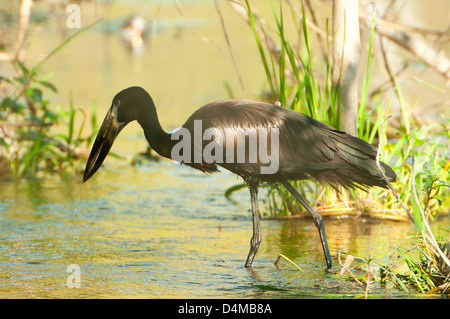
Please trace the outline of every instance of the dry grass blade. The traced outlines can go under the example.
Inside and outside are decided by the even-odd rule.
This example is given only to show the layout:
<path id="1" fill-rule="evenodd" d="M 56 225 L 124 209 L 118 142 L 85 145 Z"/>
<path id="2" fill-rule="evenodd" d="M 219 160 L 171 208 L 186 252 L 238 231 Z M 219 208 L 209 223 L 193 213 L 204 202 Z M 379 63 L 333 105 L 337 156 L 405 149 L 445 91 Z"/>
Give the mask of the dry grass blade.
<path id="1" fill-rule="evenodd" d="M 341 271 L 339 275 L 341 276 L 346 272 L 348 272 L 350 274 L 357 284 L 363 288 L 364 288 L 364 284 L 354 275 L 352 271 L 348 268 L 353 261 L 354 259 L 354 257 L 350 255 L 347 255 L 347 257 L 343 265 L 341 259 L 341 253 L 339 249 L 338 254 L 338 258 L 339 264 L 341 267 Z M 343 268 L 343 272 L 342 270 Z"/>
<path id="2" fill-rule="evenodd" d="M 214 0 L 215 7 L 220 19 L 221 24 L 222 28 L 230 55 L 233 62 L 234 67 L 238 76 L 241 87 L 244 89 L 244 84 L 235 59 L 231 46 L 223 17 L 218 3 L 217 0 Z"/>
<path id="3" fill-rule="evenodd" d="M 397 200 L 405 211 L 410 219 L 410 220 L 414 222 L 414 219 L 405 203 L 401 200 L 399 196 L 393 187 L 390 183 L 381 167 L 380 162 L 380 161 L 380 160 L 381 138 L 379 143 L 377 153 L 376 160 L 376 164 L 378 169 L 386 183 L 386 184 L 392 192 Z M 392 117 L 390 114 L 388 117 L 384 119 L 380 126 L 380 131 L 379 135 L 382 136 L 382 131 L 385 123 L 388 119 Z"/>
<path id="4" fill-rule="evenodd" d="M 302 269 L 291 260 L 287 257 L 281 254 L 279 254 L 274 264 L 278 267 L 278 263 L 281 258 L 283 258 L 293 265 L 295 267 L 300 271 L 302 271 Z"/>
<path id="5" fill-rule="evenodd" d="M 355 258 L 351 255 L 347 255 L 347 256 L 344 262 L 341 266 L 341 269 L 339 273 L 339 276 L 343 276 L 345 272 L 347 272 L 351 274 L 351 270 L 350 272 L 349 267 L 351 265 Z"/>

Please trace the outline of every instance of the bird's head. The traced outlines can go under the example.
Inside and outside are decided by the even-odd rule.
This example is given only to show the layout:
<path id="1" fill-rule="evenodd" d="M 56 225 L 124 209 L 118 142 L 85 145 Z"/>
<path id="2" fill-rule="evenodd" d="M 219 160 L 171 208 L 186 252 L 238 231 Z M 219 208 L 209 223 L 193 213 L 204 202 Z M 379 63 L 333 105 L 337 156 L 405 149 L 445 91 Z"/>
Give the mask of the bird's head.
<path id="1" fill-rule="evenodd" d="M 90 153 L 86 166 L 83 178 L 83 182 L 87 181 L 99 169 L 110 150 L 116 138 L 123 128 L 129 123 L 140 118 L 144 108 L 151 99 L 150 95 L 141 87 L 131 87 L 121 91 L 113 98 L 111 106 L 107 113 L 98 133 Z"/>

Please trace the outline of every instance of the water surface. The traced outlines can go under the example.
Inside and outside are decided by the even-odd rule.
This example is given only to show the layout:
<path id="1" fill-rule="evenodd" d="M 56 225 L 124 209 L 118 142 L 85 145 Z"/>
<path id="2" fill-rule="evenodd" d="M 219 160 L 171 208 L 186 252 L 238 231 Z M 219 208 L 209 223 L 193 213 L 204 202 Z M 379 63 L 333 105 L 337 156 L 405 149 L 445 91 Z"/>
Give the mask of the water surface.
<path id="1" fill-rule="evenodd" d="M 235 176 L 225 172 L 208 176 L 168 160 L 139 167 L 121 166 L 112 169 L 104 168 L 84 185 L 78 181 L 61 181 L 57 178 L 42 181 L 3 183 L 0 198 L 0 245 L 2 253 L 0 257 L 0 297 L 5 298 L 98 298 L 124 297 L 149 298 L 280 298 L 331 295 L 362 296 L 364 291 L 353 282 L 336 277 L 339 250 L 364 258 L 373 255 L 377 262 L 383 263 L 389 251 L 398 246 L 413 229 L 409 223 L 351 220 L 325 220 L 330 249 L 335 267 L 332 274 L 327 274 L 317 231 L 311 219 L 287 220 L 261 220 L 263 240 L 251 270 L 245 269 L 244 264 L 248 252 L 252 229 L 249 196 L 247 190 L 236 192 L 231 202 L 222 194 L 225 188 L 240 182 Z M 67 287 L 67 267 L 73 263 L 80 267 L 81 288 Z M 277 268 L 274 263 L 279 253 L 286 255 L 304 270 L 300 271 L 282 259 Z M 374 283 L 372 293 L 384 295 L 384 288 Z M 387 293 L 392 297 L 404 294 L 392 287 Z"/>

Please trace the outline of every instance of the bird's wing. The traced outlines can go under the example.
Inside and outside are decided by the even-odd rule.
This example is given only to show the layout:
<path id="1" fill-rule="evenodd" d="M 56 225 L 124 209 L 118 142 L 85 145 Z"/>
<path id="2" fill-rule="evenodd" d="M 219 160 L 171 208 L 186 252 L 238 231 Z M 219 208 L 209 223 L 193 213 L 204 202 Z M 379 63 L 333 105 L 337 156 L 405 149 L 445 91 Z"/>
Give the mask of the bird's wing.
<path id="1" fill-rule="evenodd" d="M 376 163 L 377 150 L 365 141 L 334 128 L 297 112 L 287 112 L 285 118 L 282 132 L 280 145 L 284 144 L 279 152 L 286 152 L 284 156 L 279 156 L 283 159 L 280 163 L 280 171 L 295 178 L 296 174 L 306 174 L 322 182 L 336 186 L 340 184 L 346 187 L 375 186 L 386 187 L 386 183 Z M 390 181 L 395 181 L 397 175 L 386 163 L 380 162 L 381 167 Z"/>
<path id="2" fill-rule="evenodd" d="M 278 133 L 279 167 L 273 176 L 264 176 L 268 180 L 276 180 L 282 178 L 302 179 L 311 176 L 321 181 L 336 184 L 352 187 L 354 182 L 364 185 L 375 185 L 384 186 L 385 182 L 380 180 L 381 175 L 375 163 L 376 149 L 364 141 L 345 133 L 303 114 L 276 105 L 246 100 L 226 100 L 210 103 L 193 113 L 184 126 L 192 131 L 194 120 L 202 120 L 203 130 L 211 127 L 220 129 L 227 128 L 241 129 L 256 128 L 276 128 Z M 260 173 L 262 164 L 259 162 L 255 164 L 229 165 L 220 165 L 241 175 L 245 173 L 256 175 Z M 381 164 L 388 176 L 394 177 L 395 173 L 386 164 Z M 271 141 L 268 137 L 267 145 L 270 150 Z"/>
<path id="3" fill-rule="evenodd" d="M 286 112 L 283 123 L 280 129 L 280 150 L 283 154 L 282 158 L 286 158 L 286 167 L 291 166 L 291 163 L 295 163 L 294 167 L 302 167 L 310 169 L 332 169 L 340 167 L 342 161 L 338 161 L 337 157 L 355 165 L 359 164 L 358 160 L 363 159 L 375 158 L 376 154 L 376 150 L 369 144 L 359 139 L 338 130 L 303 114 L 294 111 L 286 110 L 291 112 Z"/>

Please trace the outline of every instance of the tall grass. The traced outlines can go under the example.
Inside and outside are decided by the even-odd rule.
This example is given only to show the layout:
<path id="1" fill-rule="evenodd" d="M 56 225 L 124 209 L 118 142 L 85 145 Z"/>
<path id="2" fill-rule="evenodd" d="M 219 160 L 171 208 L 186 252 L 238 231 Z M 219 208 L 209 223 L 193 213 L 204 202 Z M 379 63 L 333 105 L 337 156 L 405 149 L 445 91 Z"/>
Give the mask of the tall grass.
<path id="1" fill-rule="evenodd" d="M 301 17 L 293 29 L 301 31 L 300 43 L 294 43 L 288 39 L 282 1 L 277 8 L 271 7 L 274 21 L 274 28 L 269 27 L 264 20 L 253 13 L 250 2 L 246 1 L 248 18 L 265 72 L 270 95 L 284 106 L 303 113 L 339 129 L 340 125 L 340 105 L 337 90 L 333 87 L 331 74 L 332 62 L 328 53 L 318 63 L 311 51 L 309 31 L 307 27 L 305 9 L 301 7 Z M 393 93 L 399 97 L 402 114 L 401 118 L 403 123 L 393 139 L 388 139 L 388 130 L 382 130 L 381 125 L 388 115 L 392 100 L 378 102 L 372 108 L 368 108 L 369 86 L 374 68 L 373 45 L 375 30 L 375 21 L 373 21 L 369 40 L 366 70 L 364 74 L 360 105 L 358 112 L 358 133 L 359 137 L 380 148 L 381 159 L 392 165 L 399 177 L 399 182 L 394 186 L 411 208 L 414 203 L 411 199 L 412 185 L 417 184 L 419 189 L 424 189 L 428 195 L 419 197 L 421 203 L 427 202 L 428 208 L 432 216 L 448 207 L 449 195 L 444 180 L 448 175 L 449 161 L 448 157 L 439 156 L 440 151 L 448 149 L 449 133 L 444 127 L 433 136 L 427 134 L 436 126 L 414 130 L 418 165 L 422 169 L 416 176 L 411 176 L 410 161 L 413 152 L 410 143 L 410 126 L 413 122 L 409 115 L 398 82 Z M 330 187 L 324 187 L 312 181 L 299 181 L 295 183 L 299 191 L 314 203 L 319 212 L 326 215 L 344 215 L 348 216 L 366 214 L 372 217 L 397 220 L 407 220 L 407 214 L 397 203 L 396 199 L 389 190 L 374 188 L 368 193 L 358 190 L 338 194 Z M 270 215 L 275 216 L 302 214 L 302 208 L 289 193 L 282 188 L 275 185 L 266 185 Z M 332 36 L 327 42 L 327 52 L 331 52 Z M 424 154 L 433 154 L 432 162 Z M 273 43 L 279 43 L 278 50 L 274 50 Z"/>
<path id="2" fill-rule="evenodd" d="M 395 86 L 389 100 L 371 99 L 372 107 L 369 107 L 369 86 L 374 69 L 373 42 L 375 31 L 373 22 L 370 34 L 367 58 L 367 67 L 365 71 L 358 114 L 358 136 L 369 143 L 378 145 L 380 158 L 391 165 L 398 175 L 398 180 L 392 187 L 392 191 L 375 187 L 367 193 L 357 189 L 340 195 L 328 187 L 323 187 L 313 182 L 296 182 L 298 190 L 315 204 L 316 209 L 324 215 L 333 215 L 348 216 L 353 214 L 392 220 L 412 220 L 419 230 L 412 248 L 407 249 L 399 247 L 394 250 L 402 257 L 409 271 L 401 274 L 390 266 L 378 265 L 382 272 L 382 277 L 391 281 L 399 288 L 409 292 L 412 288 L 422 292 L 428 291 L 446 293 L 450 290 L 450 234 L 447 229 L 447 236 L 435 238 L 427 222 L 444 213 L 449 213 L 450 201 L 450 146 L 450 119 L 445 119 L 446 123 L 416 128 L 414 120 L 409 114 L 398 80 L 393 76 Z M 306 17 L 303 6 L 301 12 L 301 24 L 294 27 L 302 31 L 303 39 L 302 43 L 291 43 L 287 38 L 285 30 L 286 26 L 283 13 L 282 0 L 278 10 L 272 7 L 275 27 L 271 29 L 261 18 L 253 14 L 249 1 L 246 2 L 249 21 L 265 72 L 271 96 L 279 100 L 282 106 L 304 113 L 339 129 L 340 125 L 340 112 L 338 96 L 331 82 L 332 62 L 327 54 L 319 64 L 312 57 L 308 29 L 306 25 Z M 270 215 L 277 216 L 303 214 L 302 209 L 287 191 L 276 185 L 264 185 L 267 193 Z M 383 127 L 388 117 L 394 95 L 398 97 L 401 113 L 396 131 L 390 125 L 388 131 Z M 274 41 L 265 29 L 274 30 L 279 47 L 279 51 L 273 48 Z M 227 191 L 227 196 L 241 187 L 234 186 Z M 365 260 L 366 265 L 370 272 L 372 260 Z M 418 257 L 410 255 L 412 251 L 417 253 Z M 303 51 L 293 49 L 302 46 Z M 324 69 L 323 73 L 317 72 L 320 68 Z M 332 40 L 327 43 L 329 48 Z"/>
<path id="3" fill-rule="evenodd" d="M 250 3 L 246 1 L 249 21 L 265 72 L 270 95 L 280 102 L 282 106 L 306 114 L 323 122 L 338 128 L 340 127 L 340 110 L 336 93 L 333 88 L 331 72 L 332 68 L 329 56 L 326 56 L 326 61 L 322 61 L 326 67 L 324 76 L 325 80 L 321 83 L 316 80 L 317 76 L 313 59 L 310 48 L 309 32 L 306 26 L 305 12 L 302 6 L 300 25 L 295 25 L 294 29 L 302 31 L 303 39 L 302 43 L 291 43 L 287 36 L 283 5 L 282 0 L 278 9 L 271 7 L 275 23 L 274 32 L 278 38 L 274 41 L 266 32 L 267 25 L 262 22 L 260 18 L 253 14 Z M 272 215 L 288 215 L 299 210 L 297 203 L 288 191 L 275 185 L 267 185 L 269 206 Z M 315 203 L 321 194 L 321 188 L 316 184 L 309 182 L 297 181 L 295 186 L 307 197 Z M 275 53 L 272 47 L 273 42 L 279 42 L 279 49 Z M 323 199 L 328 198 L 332 192 L 331 188 L 326 188 L 327 195 Z M 302 53 L 295 48 L 302 47 Z"/>

